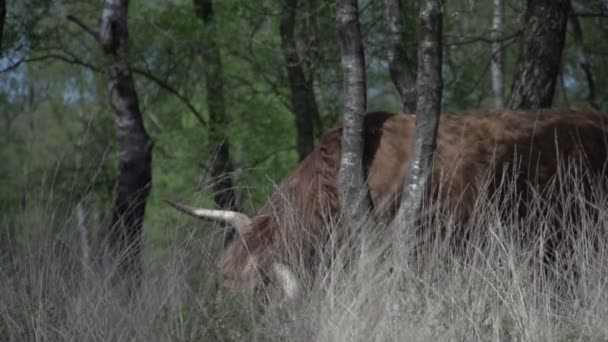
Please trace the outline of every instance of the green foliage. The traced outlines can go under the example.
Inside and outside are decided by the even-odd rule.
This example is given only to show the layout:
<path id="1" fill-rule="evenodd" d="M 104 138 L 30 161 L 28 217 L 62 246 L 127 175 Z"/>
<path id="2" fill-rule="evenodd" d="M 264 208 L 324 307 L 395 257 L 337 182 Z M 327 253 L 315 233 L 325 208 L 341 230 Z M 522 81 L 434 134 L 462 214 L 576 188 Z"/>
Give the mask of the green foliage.
<path id="1" fill-rule="evenodd" d="M 101 212 L 99 226 L 106 225 L 117 169 L 113 119 L 102 71 L 102 54 L 96 41 L 79 26 L 67 20 L 65 15 L 73 15 L 93 30 L 98 29 L 101 10 L 100 1 L 84 0 L 69 1 L 30 0 L 10 1 L 0 64 L 0 90 L 0 226 L 12 235 L 16 234 L 19 247 L 30 244 L 40 232 L 31 227 L 45 226 L 48 214 L 94 197 L 93 205 Z M 174 220 L 179 216 L 165 206 L 163 199 L 183 199 L 194 204 L 212 206 L 208 166 L 213 157 L 208 154 L 208 130 L 197 117 L 207 120 L 204 74 L 206 66 L 201 57 L 206 32 L 194 14 L 191 0 L 159 1 L 135 0 L 130 3 L 129 23 L 130 37 L 129 61 L 133 67 L 137 91 L 147 130 L 155 142 L 153 161 L 153 188 L 148 203 L 145 222 L 146 256 L 152 260 L 170 259 L 169 246 L 176 235 L 186 234 Z M 274 182 L 278 182 L 296 165 L 295 129 L 278 30 L 281 1 L 215 0 L 216 37 L 220 48 L 223 65 L 231 158 L 236 170 L 233 176 L 241 204 L 245 211 L 254 212 L 264 201 Z M 491 52 L 489 38 L 492 8 L 491 1 L 444 1 L 444 109 L 492 107 L 489 67 Z M 341 86 L 340 55 L 335 28 L 335 3 L 330 0 L 302 1 L 297 23 L 298 48 L 308 74 L 312 75 L 320 111 L 320 127 L 327 129 L 338 121 L 341 113 Z M 380 1 L 360 1 L 362 25 L 365 42 L 370 110 L 400 110 L 400 101 L 387 73 L 385 30 Z M 585 50 L 590 56 L 598 99 L 605 109 L 608 98 L 608 41 L 608 19 L 599 17 L 581 17 Z M 586 106 L 588 89 L 569 33 L 556 106 Z M 505 41 L 507 99 L 511 77 L 518 53 L 517 36 L 525 3 L 521 0 L 506 1 L 505 35 L 514 37 Z M 418 1 L 403 1 L 410 69 L 416 69 L 417 52 Z M 179 333 L 198 311 L 184 303 L 169 322 L 177 340 L 189 340 Z M 589 12 L 605 10 L 605 1 L 579 1 L 576 10 Z M 228 309 L 225 321 L 238 321 Z M 207 233 L 198 233 L 202 240 L 209 238 Z M 225 326 L 217 330 L 230 335 Z M 232 339 L 243 338 L 234 332 Z M 512 324 L 505 320 L 505 330 Z"/>
<path id="2" fill-rule="evenodd" d="M 93 30 L 97 30 L 101 9 L 98 2 L 84 0 L 65 2 L 30 0 L 9 3 L 3 57 L 0 64 L 4 69 L 23 59 L 32 61 L 3 73 L 0 85 L 0 107 L 3 142 L 0 151 L 0 202 L 5 212 L 16 213 L 32 195 L 50 187 L 56 200 L 92 193 L 109 201 L 114 185 L 116 159 L 111 108 L 108 104 L 99 46 L 90 35 L 64 16 L 73 15 Z M 130 61 L 133 67 L 140 104 L 147 129 L 155 142 L 153 162 L 153 189 L 147 210 L 146 231 L 154 241 L 162 241 L 164 235 L 155 222 L 167 214 L 162 199 L 183 198 L 211 206 L 209 164 L 207 128 L 195 116 L 207 121 L 204 74 L 206 66 L 201 58 L 205 29 L 194 13 L 192 1 L 185 0 L 168 2 L 137 0 L 130 4 Z M 216 33 L 223 65 L 231 155 L 236 171 L 233 177 L 242 206 L 249 212 L 260 206 L 274 182 L 279 182 L 296 162 L 294 117 L 290 110 L 289 89 L 283 65 L 278 28 L 281 5 L 274 1 L 249 2 L 242 0 L 214 1 Z M 448 109 L 493 106 L 490 91 L 489 64 L 491 47 L 488 41 L 492 9 L 492 2 L 452 1 L 444 5 L 444 106 Z M 298 48 L 308 74 L 313 76 L 322 121 L 316 128 L 327 129 L 338 120 L 341 110 L 341 84 L 340 61 L 334 18 L 335 1 L 315 0 L 301 4 L 297 24 Z M 386 70 L 385 29 L 380 2 L 361 1 L 362 30 L 365 40 L 370 110 L 399 110 L 400 102 Z M 599 103 L 606 102 L 608 62 L 604 56 L 608 46 L 604 39 L 608 24 L 605 18 L 581 17 L 586 50 L 591 58 Z M 569 38 L 564 55 L 563 84 L 556 99 L 558 105 L 586 105 L 587 86 Z M 418 20 L 417 1 L 403 3 L 410 69 L 415 70 Z M 507 1 L 505 36 L 519 31 L 524 1 Z M 506 78 L 509 83 L 518 52 L 515 37 L 504 41 L 506 54 Z M 578 11 L 600 11 L 603 5 L 599 0 L 576 6 Z"/>

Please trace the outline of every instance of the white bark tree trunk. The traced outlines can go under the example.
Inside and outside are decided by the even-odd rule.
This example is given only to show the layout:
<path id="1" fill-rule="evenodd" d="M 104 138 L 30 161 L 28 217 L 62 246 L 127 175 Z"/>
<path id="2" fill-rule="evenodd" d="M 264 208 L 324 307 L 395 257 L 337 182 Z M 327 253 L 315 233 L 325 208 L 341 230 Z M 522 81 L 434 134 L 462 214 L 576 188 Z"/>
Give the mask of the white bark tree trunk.
<path id="1" fill-rule="evenodd" d="M 409 229 L 416 221 L 427 185 L 428 178 L 432 170 L 432 159 L 435 151 L 442 99 L 442 0 L 426 0 L 421 2 L 420 15 L 420 35 L 418 53 L 418 72 L 417 81 L 418 97 L 416 109 L 416 122 L 412 150 L 405 182 L 405 186 L 401 204 L 395 219 L 397 237 L 396 241 L 400 241 L 405 234 L 405 230 Z M 398 260 L 403 260 L 397 254 Z"/>
<path id="2" fill-rule="evenodd" d="M 504 108 L 505 104 L 504 93 L 504 55 L 502 43 L 498 41 L 504 32 L 504 0 L 493 0 L 494 4 L 494 8 L 491 34 L 494 41 L 492 44 L 491 67 L 492 89 L 495 108 L 499 109 Z"/>
<path id="3" fill-rule="evenodd" d="M 365 182 L 362 158 L 363 154 L 363 144 L 364 118 L 366 110 L 366 79 L 364 54 L 359 23 L 357 0 L 338 0 L 336 21 L 339 34 L 342 54 L 342 64 L 344 87 L 343 131 L 342 146 L 342 153 L 339 180 L 339 190 L 344 211 L 345 217 L 355 224 L 362 221 L 371 208 L 368 191 Z"/>

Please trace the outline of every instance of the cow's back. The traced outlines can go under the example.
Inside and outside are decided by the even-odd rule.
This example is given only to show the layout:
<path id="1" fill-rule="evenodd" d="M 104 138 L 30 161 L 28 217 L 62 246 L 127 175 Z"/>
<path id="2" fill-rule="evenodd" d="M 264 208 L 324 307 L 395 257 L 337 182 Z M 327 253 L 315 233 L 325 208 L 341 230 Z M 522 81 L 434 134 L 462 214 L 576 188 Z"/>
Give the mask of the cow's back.
<path id="1" fill-rule="evenodd" d="M 464 220 L 473 209 L 479 191 L 490 182 L 489 190 L 493 191 L 504 175 L 504 169 L 517 170 L 518 174 L 509 176 L 523 178 L 521 181 L 542 187 L 555 176 L 560 163 L 575 161 L 589 171 L 598 174 L 603 171 L 607 157 L 606 138 L 607 134 L 604 114 L 593 110 L 560 110 L 548 109 L 535 112 L 490 111 L 448 112 L 442 114 L 438 131 L 437 148 L 434 159 L 430 185 L 434 188 L 432 200 L 440 199 L 445 208 L 457 208 L 456 214 Z M 407 114 L 388 115 L 384 113 L 370 113 L 366 130 L 365 149 L 365 162 L 368 175 L 368 185 L 376 213 L 391 217 L 399 203 L 407 170 L 415 123 L 415 115 Z M 518 163 L 514 169 L 514 159 Z"/>

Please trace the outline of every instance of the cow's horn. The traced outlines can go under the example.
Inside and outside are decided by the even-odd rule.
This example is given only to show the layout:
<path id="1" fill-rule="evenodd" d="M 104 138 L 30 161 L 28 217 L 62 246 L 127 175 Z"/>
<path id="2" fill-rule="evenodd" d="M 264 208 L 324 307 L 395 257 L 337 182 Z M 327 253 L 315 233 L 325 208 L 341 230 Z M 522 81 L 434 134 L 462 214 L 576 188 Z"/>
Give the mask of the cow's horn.
<path id="1" fill-rule="evenodd" d="M 279 262 L 275 262 L 272 266 L 272 269 L 276 278 L 278 284 L 280 285 L 284 292 L 285 297 L 287 300 L 291 300 L 296 299 L 300 291 L 300 285 L 298 280 L 296 276 L 291 269 L 287 266 Z"/>
<path id="2" fill-rule="evenodd" d="M 175 202 L 169 200 L 165 200 L 169 205 L 182 212 L 200 219 L 223 222 L 230 224 L 236 228 L 240 232 L 242 232 L 251 226 L 251 220 L 247 215 L 234 211 L 199 208 L 192 207 L 187 205 Z"/>

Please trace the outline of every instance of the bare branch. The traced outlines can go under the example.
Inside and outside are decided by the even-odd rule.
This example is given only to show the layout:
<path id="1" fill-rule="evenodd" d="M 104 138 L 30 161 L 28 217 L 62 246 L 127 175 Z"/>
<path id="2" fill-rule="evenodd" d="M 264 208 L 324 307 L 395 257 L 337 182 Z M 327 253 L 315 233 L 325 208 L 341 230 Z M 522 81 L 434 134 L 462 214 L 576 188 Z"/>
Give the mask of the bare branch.
<path id="1" fill-rule="evenodd" d="M 101 43 L 100 37 L 98 32 L 91 28 L 86 25 L 86 24 L 76 17 L 72 15 L 67 15 L 66 18 L 67 20 L 72 22 L 75 24 L 92 37 L 96 42 Z"/>
<path id="2" fill-rule="evenodd" d="M 22 64 L 26 62 L 26 58 L 22 58 L 2 69 L 0 69 L 0 74 L 3 73 L 9 72 L 17 68 Z"/>
<path id="3" fill-rule="evenodd" d="M 58 60 L 68 64 L 82 66 L 94 72 L 98 73 L 102 72 L 101 68 L 92 64 L 92 63 L 81 60 L 74 56 L 67 56 L 56 53 L 47 54 L 30 58 L 23 58 L 3 69 L 0 69 L 0 73 L 8 72 L 15 69 L 21 65 L 21 64 L 28 63 L 42 62 L 50 60 Z M 151 81 L 161 88 L 173 95 L 184 104 L 202 125 L 206 127 L 207 123 L 202 114 L 194 106 L 187 97 L 183 95 L 176 89 L 160 78 L 149 71 L 138 68 L 132 68 L 133 73 L 144 77 Z"/>
<path id="4" fill-rule="evenodd" d="M 206 127 L 207 124 L 202 115 L 192 104 L 189 100 L 175 89 L 158 77 L 146 70 L 135 68 L 131 68 L 133 73 L 141 75 L 156 83 L 160 87 L 177 97 L 180 101 L 186 105 L 191 112 L 202 125 Z M 98 32 L 88 26 L 76 17 L 72 15 L 67 15 L 66 19 L 74 23 L 91 36 L 97 43 L 102 44 L 101 38 Z M 101 71 L 97 67 L 95 71 Z"/>
<path id="5" fill-rule="evenodd" d="M 190 100 L 183 95 L 176 89 L 163 80 L 152 73 L 146 70 L 138 68 L 132 68 L 132 73 L 143 76 L 155 83 L 160 87 L 168 92 L 172 94 L 180 100 L 190 111 L 194 115 L 201 125 L 206 127 L 207 123 L 203 116 L 194 106 L 190 101 Z"/>
<path id="6" fill-rule="evenodd" d="M 512 33 L 499 37 L 490 37 L 484 36 L 470 37 L 462 40 L 451 42 L 446 42 L 443 46 L 460 46 L 475 43 L 485 43 L 492 44 L 504 42 L 517 38 L 521 35 L 522 31 L 518 30 Z"/>
<path id="7" fill-rule="evenodd" d="M 101 72 L 101 69 L 88 62 L 84 61 L 68 56 L 63 55 L 56 53 L 49 53 L 44 55 L 27 58 L 23 58 L 5 68 L 0 71 L 2 73 L 8 72 L 15 69 L 21 65 L 21 64 L 28 63 L 42 62 L 50 60 L 58 60 L 64 62 L 68 64 L 81 66 L 95 72 Z"/>

